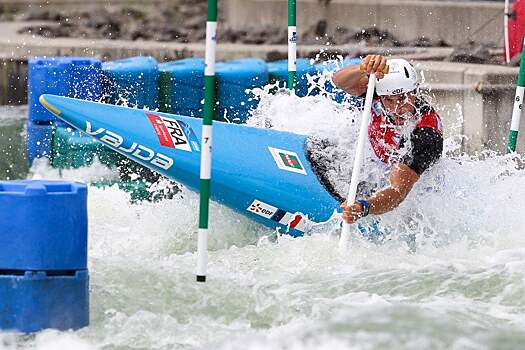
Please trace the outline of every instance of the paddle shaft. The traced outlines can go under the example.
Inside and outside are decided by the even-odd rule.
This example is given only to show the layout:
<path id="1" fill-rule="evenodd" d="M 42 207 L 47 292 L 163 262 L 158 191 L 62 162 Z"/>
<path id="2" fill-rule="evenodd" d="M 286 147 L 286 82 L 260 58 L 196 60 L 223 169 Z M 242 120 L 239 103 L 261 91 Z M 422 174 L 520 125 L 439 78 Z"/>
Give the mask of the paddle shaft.
<path id="1" fill-rule="evenodd" d="M 297 38 L 296 15 L 296 0 L 288 0 L 288 83 L 287 85 L 289 90 L 294 90 L 296 85 L 297 58 Z"/>
<path id="2" fill-rule="evenodd" d="M 211 174 L 212 142 L 212 133 L 215 102 L 215 67 L 216 45 L 217 13 L 217 0 L 208 0 L 208 15 L 206 27 L 205 69 L 205 100 L 203 116 L 202 137 L 201 141 L 202 143 L 200 167 L 200 196 L 199 223 L 197 253 L 198 257 L 196 280 L 199 282 L 205 282 L 206 278 L 208 258 L 208 237 L 209 205 Z"/>
<path id="3" fill-rule="evenodd" d="M 375 90 L 376 80 L 375 74 L 370 74 L 368 81 L 368 86 L 365 99 L 365 103 L 362 115 L 358 140 L 356 150 L 348 195 L 346 198 L 347 205 L 351 205 L 356 201 L 357 188 L 363 160 L 365 141 L 366 143 L 368 132 L 368 126 L 370 118 L 373 98 Z M 344 221 L 343 222 L 342 232 L 340 240 L 340 246 L 345 248 L 350 238 L 350 229 L 351 225 Z"/>

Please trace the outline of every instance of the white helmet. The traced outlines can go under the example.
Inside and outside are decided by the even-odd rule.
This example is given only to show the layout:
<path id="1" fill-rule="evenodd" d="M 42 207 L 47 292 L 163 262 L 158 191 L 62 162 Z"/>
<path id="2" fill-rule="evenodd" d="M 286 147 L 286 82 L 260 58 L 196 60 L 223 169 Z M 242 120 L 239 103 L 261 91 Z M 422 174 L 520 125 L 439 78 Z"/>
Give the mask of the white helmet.
<path id="1" fill-rule="evenodd" d="M 388 74 L 385 74 L 384 78 L 378 80 L 376 84 L 376 92 L 378 96 L 391 95 L 396 95 L 413 91 L 418 87 L 418 76 L 416 71 L 410 63 L 403 59 L 391 59 L 386 61 L 389 68 Z"/>

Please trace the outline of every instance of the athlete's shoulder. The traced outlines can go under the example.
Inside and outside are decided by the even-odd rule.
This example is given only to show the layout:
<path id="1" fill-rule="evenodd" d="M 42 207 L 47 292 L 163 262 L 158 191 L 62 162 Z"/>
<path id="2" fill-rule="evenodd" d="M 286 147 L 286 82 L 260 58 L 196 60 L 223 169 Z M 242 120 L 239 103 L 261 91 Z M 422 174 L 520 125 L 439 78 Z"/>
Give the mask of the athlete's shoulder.
<path id="1" fill-rule="evenodd" d="M 416 107 L 420 115 L 419 121 L 416 125 L 416 128 L 430 128 L 441 134 L 443 133 L 443 126 L 441 118 L 435 110 L 430 104 L 426 102 L 418 101 Z"/>

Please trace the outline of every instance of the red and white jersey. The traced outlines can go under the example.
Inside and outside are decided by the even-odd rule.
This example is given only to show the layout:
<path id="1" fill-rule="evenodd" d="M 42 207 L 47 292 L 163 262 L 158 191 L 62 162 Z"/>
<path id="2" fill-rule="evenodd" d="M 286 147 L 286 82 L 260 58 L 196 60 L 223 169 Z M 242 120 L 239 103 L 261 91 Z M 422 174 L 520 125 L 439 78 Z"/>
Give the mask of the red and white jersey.
<path id="1" fill-rule="evenodd" d="M 399 128 L 388 118 L 384 112 L 384 108 L 379 98 L 377 97 L 373 99 L 371 114 L 371 123 L 369 124 L 368 131 L 369 138 L 373 151 L 380 160 L 386 163 L 390 163 L 398 160 L 398 152 L 405 141 L 399 132 Z M 418 115 L 415 116 L 415 125 L 414 130 L 417 128 L 430 128 L 434 130 L 442 136 L 442 124 L 441 119 L 431 106 L 422 104 L 422 101 L 416 101 L 416 110 Z"/>

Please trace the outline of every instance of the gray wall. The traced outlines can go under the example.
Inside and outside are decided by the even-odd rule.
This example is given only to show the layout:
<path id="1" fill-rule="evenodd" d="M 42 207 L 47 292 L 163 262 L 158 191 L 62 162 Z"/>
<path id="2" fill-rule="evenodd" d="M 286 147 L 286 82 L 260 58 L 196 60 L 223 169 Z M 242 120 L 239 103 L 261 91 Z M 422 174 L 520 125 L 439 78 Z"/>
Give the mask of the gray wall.
<path id="1" fill-rule="evenodd" d="M 27 60 L 22 58 L 9 58 L 0 56 L 0 105 L 15 105 L 27 103 Z"/>
<path id="2" fill-rule="evenodd" d="M 472 39 L 480 43 L 503 45 L 503 15 L 504 3 L 500 1 L 472 1 L 466 2 L 445 0 L 441 1 L 391 0 L 332 0 L 325 6 L 321 0 L 297 0 L 297 7 L 298 33 L 314 25 L 321 19 L 327 19 L 330 31 L 340 24 L 355 29 L 367 28 L 376 25 L 381 30 L 388 30 L 400 40 L 405 41 L 413 40 L 421 36 L 435 40 L 443 40 L 452 45 L 456 45 Z M 282 27 L 287 25 L 287 0 L 223 0 L 225 15 L 230 26 L 235 29 L 265 25 Z"/>
<path id="3" fill-rule="evenodd" d="M 427 62 L 415 62 L 418 70 L 423 72 L 426 85 L 440 110 L 445 122 L 445 128 L 448 133 L 461 134 L 467 136 L 463 141 L 463 150 L 472 153 L 486 149 L 490 149 L 505 152 L 512 113 L 518 68 L 490 65 L 463 64 L 444 62 Z M 521 133 L 518 142 L 518 151 L 525 152 L 525 133 Z M 523 118 L 520 129 L 525 131 L 525 118 Z"/>

